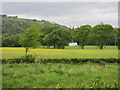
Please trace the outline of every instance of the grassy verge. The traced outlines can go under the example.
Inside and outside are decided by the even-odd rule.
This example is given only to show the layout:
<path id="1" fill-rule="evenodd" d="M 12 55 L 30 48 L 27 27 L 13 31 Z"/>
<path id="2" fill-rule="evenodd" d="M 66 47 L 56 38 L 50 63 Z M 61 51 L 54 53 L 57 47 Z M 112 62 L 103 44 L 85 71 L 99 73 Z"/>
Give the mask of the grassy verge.
<path id="1" fill-rule="evenodd" d="M 74 65 L 68 64 L 27 64 L 23 63 L 21 64 L 3 64 L 2 67 L 3 68 L 2 73 L 3 78 L 2 76 L 3 81 L 2 82 L 3 88 L 117 88 L 118 86 L 118 64 L 116 63 L 106 63 L 106 64 L 105 68 L 101 68 L 99 65 L 99 64 L 90 63 L 86 64 L 72 64 Z"/>

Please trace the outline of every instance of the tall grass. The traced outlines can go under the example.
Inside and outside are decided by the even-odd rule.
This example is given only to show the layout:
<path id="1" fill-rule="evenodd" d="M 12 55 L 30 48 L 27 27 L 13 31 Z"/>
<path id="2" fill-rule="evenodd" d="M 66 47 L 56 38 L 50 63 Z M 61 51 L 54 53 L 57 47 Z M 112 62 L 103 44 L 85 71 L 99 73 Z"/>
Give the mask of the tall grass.
<path id="1" fill-rule="evenodd" d="M 74 65 L 68 64 L 3 64 L 3 74 L 2 72 L 3 80 L 3 88 L 117 88 L 118 86 L 118 66 L 116 63 L 112 64 L 106 64 L 106 67 L 104 68 L 100 68 L 98 64 L 95 64 L 90 63 L 86 64 L 78 64 Z"/>

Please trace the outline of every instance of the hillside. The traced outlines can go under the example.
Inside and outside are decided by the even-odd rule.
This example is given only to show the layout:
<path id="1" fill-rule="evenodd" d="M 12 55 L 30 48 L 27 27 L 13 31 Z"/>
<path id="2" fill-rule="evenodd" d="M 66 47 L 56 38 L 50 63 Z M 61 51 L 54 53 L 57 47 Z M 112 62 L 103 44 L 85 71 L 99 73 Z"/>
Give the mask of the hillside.
<path id="1" fill-rule="evenodd" d="M 19 37 L 20 33 L 22 33 L 34 24 L 38 25 L 39 27 L 40 34 L 42 32 L 43 34 L 44 35 L 40 37 L 41 44 L 44 44 L 44 41 L 42 40 L 45 36 L 46 35 L 50 33 L 55 30 L 56 32 L 57 28 L 63 28 L 64 30 L 68 30 L 70 29 L 65 26 L 61 25 L 60 25 L 56 23 L 52 23 L 48 21 L 44 20 L 29 19 L 19 18 L 16 16 L 10 16 L 4 15 L 0 15 L 2 18 L 2 33 L 0 33 L 2 36 L 2 46 L 5 47 L 3 46 L 8 47 L 15 47 L 13 46 L 18 47 L 22 46 L 19 44 Z"/>
<path id="2" fill-rule="evenodd" d="M 43 20 L 39 21 L 41 20 L 32 19 L 29 19 L 19 18 L 16 16 L 9 16 L 5 15 L 0 15 L 1 16 L 2 16 L 2 34 L 16 35 L 16 34 L 24 32 L 24 31 L 32 25 L 36 23 L 37 24 L 39 24 L 41 28 L 51 26 L 58 26 L 56 27 L 60 26 L 61 26 L 61 25 L 54 23 L 49 22 L 49 21 Z"/>

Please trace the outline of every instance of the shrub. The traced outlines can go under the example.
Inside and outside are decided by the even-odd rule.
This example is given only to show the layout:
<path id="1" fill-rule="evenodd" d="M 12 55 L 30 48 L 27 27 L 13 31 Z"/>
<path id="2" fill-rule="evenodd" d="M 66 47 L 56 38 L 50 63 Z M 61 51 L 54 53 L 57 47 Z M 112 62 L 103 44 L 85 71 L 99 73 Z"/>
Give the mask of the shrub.
<path id="1" fill-rule="evenodd" d="M 29 55 L 25 54 L 27 55 L 21 57 L 21 62 L 28 63 L 34 63 L 35 58 L 36 57 L 30 54 Z"/>
<path id="2" fill-rule="evenodd" d="M 43 64 L 48 63 L 60 63 L 67 64 L 65 63 L 70 64 L 84 63 L 91 62 L 96 63 L 100 63 L 98 62 L 103 61 L 109 63 L 118 63 L 119 61 L 119 59 L 115 58 L 64 58 L 54 59 L 56 58 L 52 59 L 54 58 L 51 58 L 47 59 L 39 59 L 39 62 Z"/>
<path id="3" fill-rule="evenodd" d="M 34 63 L 35 57 L 35 56 L 28 54 L 30 55 L 26 55 L 19 58 L 6 59 L 2 59 L 2 63 Z"/>
<path id="4" fill-rule="evenodd" d="M 57 63 L 70 64 L 85 63 L 89 62 L 96 63 L 100 63 L 98 62 L 103 61 L 109 63 L 119 63 L 120 61 L 120 59 L 114 58 L 46 58 L 48 59 L 44 58 L 37 58 L 37 62 L 35 61 L 35 59 L 36 61 L 35 56 L 31 55 L 24 55 L 26 56 L 22 56 L 21 58 L 5 59 L 2 59 L 2 63 L 35 63 L 35 62 L 38 63 L 38 62 L 42 64 L 53 63 Z"/>

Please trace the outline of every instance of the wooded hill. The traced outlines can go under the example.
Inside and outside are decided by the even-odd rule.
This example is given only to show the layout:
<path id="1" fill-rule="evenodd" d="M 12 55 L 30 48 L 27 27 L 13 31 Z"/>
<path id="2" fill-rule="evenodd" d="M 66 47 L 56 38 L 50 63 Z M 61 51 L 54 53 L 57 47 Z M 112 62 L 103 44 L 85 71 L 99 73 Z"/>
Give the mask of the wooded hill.
<path id="1" fill-rule="evenodd" d="M 66 30 L 71 30 L 65 26 L 57 24 L 58 23 L 54 23 L 44 20 L 29 19 L 19 18 L 16 16 L 10 16 L 4 15 L 0 15 L 2 18 L 2 46 L 9 47 L 14 46 L 18 47 L 21 46 L 18 41 L 19 37 L 19 33 L 20 34 L 27 30 L 27 28 L 31 27 L 34 23 L 35 24 L 39 26 L 40 31 L 44 33 L 43 38 L 44 36 L 45 35 L 53 31 L 54 30 L 56 29 L 54 28 L 62 28 Z"/>
<path id="2" fill-rule="evenodd" d="M 89 25 L 83 25 L 74 29 L 74 28 L 72 29 L 65 26 L 54 23 L 44 20 L 29 19 L 19 18 L 16 16 L 14 16 L 0 15 L 2 18 L 2 46 L 5 47 L 21 47 L 21 44 L 19 43 L 20 37 L 20 35 L 32 27 L 34 29 L 36 29 L 36 26 L 34 28 L 33 25 L 38 25 L 37 26 L 39 30 L 37 32 L 41 34 L 39 38 L 40 45 L 50 47 L 50 46 L 54 46 L 54 48 L 63 49 L 65 48 L 63 47 L 67 45 L 71 42 L 77 42 L 82 48 L 83 49 L 85 45 L 96 45 L 100 47 L 102 49 L 104 45 L 117 45 L 118 43 L 119 35 L 118 30 L 120 30 L 119 28 L 113 28 L 113 26 L 108 24 L 100 24 L 93 27 Z"/>
<path id="3" fill-rule="evenodd" d="M 29 19 L 19 18 L 16 16 L 10 16 L 4 15 L 0 15 L 2 18 L 2 34 L 5 35 L 3 34 L 15 35 L 19 33 L 23 33 L 26 29 L 30 27 L 34 24 L 36 24 L 40 25 L 41 29 L 45 27 L 52 26 L 50 27 L 54 26 L 55 27 L 56 26 L 57 27 L 61 26 L 67 28 L 67 27 L 60 25 L 56 23 L 52 23 L 48 21 L 44 20 L 40 20 L 42 21 L 34 19 Z"/>

